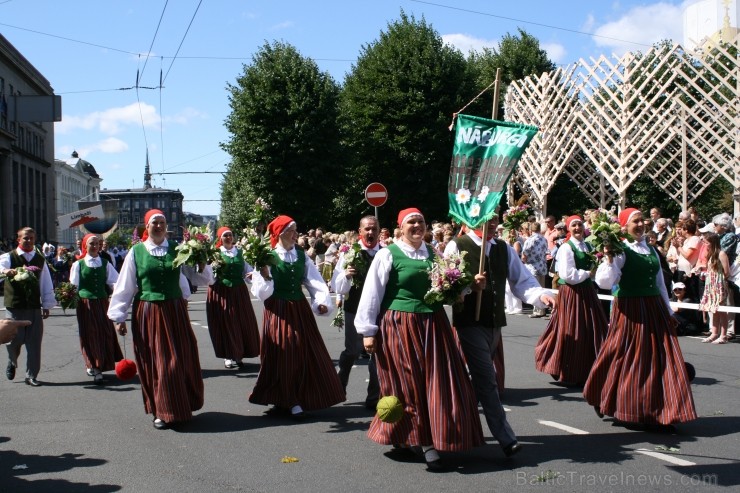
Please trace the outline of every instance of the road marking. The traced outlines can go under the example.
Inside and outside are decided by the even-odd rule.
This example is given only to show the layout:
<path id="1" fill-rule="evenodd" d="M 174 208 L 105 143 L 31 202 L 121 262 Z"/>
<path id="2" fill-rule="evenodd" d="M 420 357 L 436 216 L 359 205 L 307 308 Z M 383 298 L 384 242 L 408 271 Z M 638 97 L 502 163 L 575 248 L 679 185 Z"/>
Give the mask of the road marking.
<path id="1" fill-rule="evenodd" d="M 201 324 L 197 322 L 191 322 L 192 325 L 197 326 L 201 326 Z"/>
<path id="2" fill-rule="evenodd" d="M 505 412 L 511 412 L 511 409 L 504 407 L 503 408 Z"/>
<path id="3" fill-rule="evenodd" d="M 588 431 L 582 430 L 562 424 L 556 422 L 543 420 L 538 420 L 539 423 L 548 426 L 568 432 L 573 434 L 580 435 L 586 435 L 590 433 Z"/>
<path id="4" fill-rule="evenodd" d="M 660 459 L 678 466 L 693 466 L 697 463 L 692 462 L 669 455 L 645 449 L 636 449 L 635 452 L 650 456 L 655 458 Z"/>

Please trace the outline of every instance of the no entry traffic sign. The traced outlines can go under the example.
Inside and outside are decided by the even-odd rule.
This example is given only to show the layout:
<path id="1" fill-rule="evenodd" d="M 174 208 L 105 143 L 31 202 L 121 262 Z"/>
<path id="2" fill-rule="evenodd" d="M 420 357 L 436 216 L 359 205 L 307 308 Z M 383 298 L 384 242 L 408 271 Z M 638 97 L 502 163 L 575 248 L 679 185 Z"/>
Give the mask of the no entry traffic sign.
<path id="1" fill-rule="evenodd" d="M 384 205 L 387 200 L 388 195 L 386 187 L 380 183 L 374 182 L 367 186 L 365 190 L 365 197 L 370 206 L 379 207 Z"/>

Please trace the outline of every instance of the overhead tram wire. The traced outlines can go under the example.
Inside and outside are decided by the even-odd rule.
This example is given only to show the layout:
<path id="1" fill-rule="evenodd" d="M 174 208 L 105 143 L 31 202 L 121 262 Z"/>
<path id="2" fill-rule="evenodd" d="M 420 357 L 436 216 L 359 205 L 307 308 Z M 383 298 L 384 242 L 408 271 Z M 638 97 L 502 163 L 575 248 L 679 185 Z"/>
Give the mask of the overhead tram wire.
<path id="1" fill-rule="evenodd" d="M 169 0 L 166 0 L 162 11 L 152 40 L 146 57 L 145 62 L 141 70 L 141 77 L 143 78 L 144 73 L 148 60 L 151 55 L 153 46 L 155 41 L 165 13 Z"/>
<path id="2" fill-rule="evenodd" d="M 173 65 L 176 59 L 193 22 L 201 5 L 203 0 L 200 0 L 198 4 L 187 28 L 169 67 L 163 79 L 162 80 L 162 84 L 166 80 Z"/>
<path id="3" fill-rule="evenodd" d="M 613 37 L 595 34 L 557 26 L 504 16 L 478 11 L 431 2 L 423 0 L 410 0 L 411 2 L 433 6 L 443 8 L 490 17 L 538 26 L 578 34 L 605 39 L 633 44 L 635 45 L 642 46 L 651 47 L 652 45 Z"/>

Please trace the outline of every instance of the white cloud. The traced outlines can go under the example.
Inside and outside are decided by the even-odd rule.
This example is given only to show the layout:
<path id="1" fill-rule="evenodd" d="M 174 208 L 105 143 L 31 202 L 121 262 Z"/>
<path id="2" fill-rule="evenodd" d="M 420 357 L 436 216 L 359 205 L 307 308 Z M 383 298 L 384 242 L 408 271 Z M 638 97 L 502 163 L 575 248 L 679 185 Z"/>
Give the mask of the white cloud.
<path id="1" fill-rule="evenodd" d="M 680 41 L 682 37 L 683 15 L 683 5 L 675 5 L 665 2 L 660 2 L 633 8 L 617 20 L 600 26 L 595 29 L 594 34 L 605 37 L 593 37 L 594 42 L 599 46 L 610 48 L 616 54 L 621 56 L 628 51 L 646 51 L 655 43 L 665 39 Z"/>
<path id="2" fill-rule="evenodd" d="M 473 51 L 482 51 L 483 48 L 495 48 L 499 45 L 499 40 L 489 40 L 473 37 L 466 34 L 447 34 L 442 36 L 443 42 L 456 48 L 466 55 Z"/>
<path id="3" fill-rule="evenodd" d="M 546 51 L 548 57 L 552 62 L 556 64 L 560 64 L 564 63 L 566 56 L 567 52 L 566 48 L 562 45 L 558 43 L 540 43 L 540 48 Z"/>
<path id="4" fill-rule="evenodd" d="M 174 123 L 178 124 L 185 125 L 196 119 L 203 119 L 207 118 L 207 115 L 191 107 L 186 107 L 179 112 L 173 115 L 167 115 L 162 118 L 165 123 Z"/>
<path id="5" fill-rule="evenodd" d="M 283 30 L 288 29 L 294 26 L 296 22 L 290 21 L 286 21 L 281 23 L 274 25 L 269 29 L 274 30 Z"/>
<path id="6" fill-rule="evenodd" d="M 146 103 L 133 103 L 127 106 L 109 109 L 90 113 L 82 116 L 64 115 L 61 122 L 56 124 L 55 131 L 60 134 L 66 134 L 78 129 L 87 130 L 96 130 L 108 135 L 114 135 L 122 132 L 125 127 L 141 125 L 143 120 L 144 126 L 151 127 L 159 124 L 160 118 L 155 107 Z"/>

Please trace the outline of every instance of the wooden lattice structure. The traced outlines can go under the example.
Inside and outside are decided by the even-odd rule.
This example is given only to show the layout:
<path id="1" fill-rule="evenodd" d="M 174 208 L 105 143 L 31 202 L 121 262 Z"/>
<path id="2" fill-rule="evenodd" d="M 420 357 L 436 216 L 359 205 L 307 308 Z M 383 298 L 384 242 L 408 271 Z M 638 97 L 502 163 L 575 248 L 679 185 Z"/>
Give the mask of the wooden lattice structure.
<path id="1" fill-rule="evenodd" d="M 687 52 L 678 44 L 657 46 L 643 54 L 627 54 L 620 58 L 603 56 L 588 63 L 582 60 L 570 67 L 516 81 L 510 85 L 505 98 L 505 114 L 507 120 L 535 125 L 541 129 L 522 158 L 510 185 L 510 194 L 515 185 L 527 193 L 534 208 L 543 214 L 547 214 L 547 195 L 561 173 L 576 181 L 595 206 L 625 205 L 627 189 L 639 175 L 648 173 L 667 194 L 685 209 L 716 179 L 724 179 L 733 185 L 737 215 L 740 195 L 740 100 L 738 92 L 740 34 L 732 42 L 720 45 L 707 42 L 694 52 Z"/>

